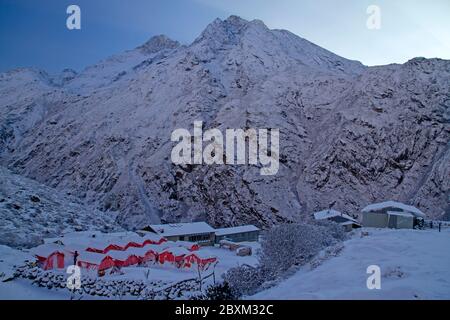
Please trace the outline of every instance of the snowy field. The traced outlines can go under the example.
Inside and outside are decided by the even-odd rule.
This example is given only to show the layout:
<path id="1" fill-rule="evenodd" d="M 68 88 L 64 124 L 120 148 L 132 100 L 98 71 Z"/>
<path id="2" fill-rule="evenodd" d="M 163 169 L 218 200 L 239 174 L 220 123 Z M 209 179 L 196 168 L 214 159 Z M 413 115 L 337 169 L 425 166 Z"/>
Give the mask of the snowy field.
<path id="1" fill-rule="evenodd" d="M 450 229 L 446 228 L 440 233 L 436 230 L 417 230 L 363 229 L 363 231 L 369 232 L 369 236 L 360 238 L 360 231 L 351 239 L 345 242 L 345 247 L 338 257 L 331 258 L 312 271 L 308 266 L 301 270 L 275 287 L 254 295 L 250 299 L 401 299 L 450 299 Z M 378 265 L 381 269 L 381 290 L 369 290 L 366 285 L 367 277 L 366 270 L 369 265 Z"/>

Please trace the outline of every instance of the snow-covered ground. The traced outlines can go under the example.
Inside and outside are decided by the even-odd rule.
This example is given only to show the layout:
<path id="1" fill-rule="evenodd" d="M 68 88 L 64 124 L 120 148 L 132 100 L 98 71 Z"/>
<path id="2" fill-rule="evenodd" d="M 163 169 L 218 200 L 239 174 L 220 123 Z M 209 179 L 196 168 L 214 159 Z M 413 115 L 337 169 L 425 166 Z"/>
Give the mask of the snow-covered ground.
<path id="1" fill-rule="evenodd" d="M 31 254 L 2 245 L 0 245 L 0 281 L 1 281 L 12 276 L 13 272 L 14 266 L 22 264 L 26 260 L 31 260 L 32 258 Z"/>
<path id="2" fill-rule="evenodd" d="M 445 229 L 440 233 L 436 230 L 428 230 L 424 231 L 416 230 L 363 229 L 364 232 L 369 232 L 368 236 L 361 238 L 359 230 L 352 239 L 345 242 L 345 246 L 339 256 L 328 260 L 313 270 L 307 267 L 301 270 L 275 287 L 254 295 L 250 299 L 450 299 L 450 229 Z M 367 279 L 370 275 L 365 272 L 370 265 L 378 265 L 381 269 L 381 290 L 368 290 L 366 283 Z"/>
<path id="3" fill-rule="evenodd" d="M 28 299 L 32 300 L 53 299 L 68 299 L 71 295 L 68 293 L 51 291 L 31 285 L 30 282 L 23 279 L 17 279 L 5 282 L 4 281 L 12 276 L 14 268 L 14 265 L 21 265 L 26 260 L 31 260 L 32 256 L 26 252 L 14 249 L 0 244 L 0 299 L 5 300 Z"/>

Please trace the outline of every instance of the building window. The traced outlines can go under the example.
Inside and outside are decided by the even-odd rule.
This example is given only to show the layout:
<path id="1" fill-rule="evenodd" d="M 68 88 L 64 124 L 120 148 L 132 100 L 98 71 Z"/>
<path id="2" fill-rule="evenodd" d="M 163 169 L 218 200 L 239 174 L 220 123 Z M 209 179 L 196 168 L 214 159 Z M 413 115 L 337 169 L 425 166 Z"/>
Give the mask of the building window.
<path id="1" fill-rule="evenodd" d="M 189 241 L 192 242 L 209 242 L 210 240 L 210 235 L 208 234 L 197 234 L 199 235 L 195 235 L 189 236 Z"/>

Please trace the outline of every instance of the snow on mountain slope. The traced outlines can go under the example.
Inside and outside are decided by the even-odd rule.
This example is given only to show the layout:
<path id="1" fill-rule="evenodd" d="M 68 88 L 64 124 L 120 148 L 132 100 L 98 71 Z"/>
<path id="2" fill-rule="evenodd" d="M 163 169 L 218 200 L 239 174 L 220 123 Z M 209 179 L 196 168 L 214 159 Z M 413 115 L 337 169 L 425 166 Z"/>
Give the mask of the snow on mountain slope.
<path id="1" fill-rule="evenodd" d="M 321 71 L 328 73 L 349 74 L 353 75 L 361 73 L 365 68 L 360 62 L 347 60 L 285 30 L 270 30 L 260 20 L 247 21 L 236 16 L 231 16 L 224 21 L 217 19 L 209 25 L 187 50 L 202 56 L 206 60 L 219 60 L 229 66 L 236 65 L 249 70 L 248 76 L 256 78 L 268 76 L 270 71 L 287 71 L 291 65 L 296 68 L 305 68 L 304 72 Z M 227 69 L 222 68 L 223 73 L 227 73 Z"/>
<path id="2" fill-rule="evenodd" d="M 13 174 L 4 168 L 0 166 L 0 244 L 16 248 L 31 247 L 42 243 L 43 238 L 58 236 L 63 232 L 87 230 L 91 229 L 96 230 L 108 231 L 121 230 L 115 223 L 113 217 L 91 209 L 85 208 L 78 199 L 60 193 L 56 190 L 40 184 L 32 180 Z"/>
<path id="3" fill-rule="evenodd" d="M 43 71 L 31 68 L 22 68 L 0 74 L 0 89 L 1 103 L 0 124 L 0 154 L 5 151 L 14 152 L 15 148 L 20 144 L 22 137 L 56 110 L 64 103 L 70 103 L 72 96 L 55 85 L 54 78 Z M 62 82 L 66 72 L 65 70 L 58 81 Z"/>
<path id="4" fill-rule="evenodd" d="M 94 65 L 87 68 L 67 82 L 65 88 L 75 93 L 89 94 L 93 90 L 106 86 L 115 84 L 121 80 L 125 79 L 129 79 L 133 77 L 134 72 L 143 66 L 154 63 L 163 58 L 180 45 L 179 43 L 168 38 L 165 36 L 161 35 L 153 37 L 143 45 L 133 50 L 127 51 L 123 53 L 112 56 Z"/>
<path id="5" fill-rule="evenodd" d="M 432 217 L 442 216 L 448 206 L 450 118 L 450 61 L 435 59 L 415 59 L 405 64 L 369 68 L 338 56 L 286 31 L 269 29 L 260 21 L 248 21 L 232 16 L 225 20 L 214 20 L 190 46 L 182 46 L 162 36 L 134 50 L 113 57 L 88 68 L 61 86 L 46 87 L 24 101 L 19 91 L 26 91 L 24 81 L 12 85 L 1 81 L 0 94 L 0 124 L 3 147 L 0 151 L 0 164 L 49 186 L 65 190 L 103 211 L 118 213 L 120 224 L 130 228 L 150 223 L 205 219 L 217 227 L 250 223 L 265 227 L 279 222 L 310 219 L 312 213 L 330 205 L 345 213 L 355 214 L 368 203 L 392 199 L 415 205 Z M 280 170 L 276 176 L 261 176 L 257 166 L 175 166 L 169 160 L 174 143 L 169 142 L 172 131 L 181 128 L 192 130 L 193 122 L 202 120 L 206 129 L 217 128 L 223 131 L 228 128 L 280 128 Z M 38 115 L 28 115 L 29 107 Z"/>
<path id="6" fill-rule="evenodd" d="M 255 299 L 379 299 L 450 299 L 450 252 L 448 248 L 450 244 L 450 229 L 446 228 L 440 233 L 435 230 L 393 230 L 367 229 L 369 236 L 363 238 L 355 237 L 345 242 L 345 247 L 339 256 L 329 259 L 313 270 L 302 270 L 275 287 L 259 293 L 250 298 Z M 369 275 L 366 271 L 369 265 L 378 265 L 381 269 L 381 290 L 367 290 L 366 282 Z"/>
<path id="7" fill-rule="evenodd" d="M 23 265 L 25 261 L 33 261 L 33 257 L 30 253 L 19 250 L 14 249 L 4 245 L 0 245 L 0 281 L 4 281 L 6 279 L 12 278 L 14 274 L 15 267 Z M 0 288 L 0 292 L 2 291 Z"/>

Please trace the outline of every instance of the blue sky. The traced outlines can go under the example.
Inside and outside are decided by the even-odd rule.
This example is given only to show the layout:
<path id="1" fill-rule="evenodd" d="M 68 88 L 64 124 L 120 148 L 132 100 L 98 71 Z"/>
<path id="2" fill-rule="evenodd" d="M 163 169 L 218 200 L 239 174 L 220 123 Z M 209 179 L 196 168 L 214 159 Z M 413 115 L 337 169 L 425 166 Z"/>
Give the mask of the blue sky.
<path id="1" fill-rule="evenodd" d="M 344 1 L 326 0 L 119 0 L 0 0 L 0 71 L 31 65 L 54 73 L 68 67 L 79 70 L 107 56 L 138 46 L 154 35 L 163 34 L 188 45 L 215 17 L 226 18 L 233 13 L 247 19 L 261 19 L 271 28 L 287 29 L 327 49 L 347 58 L 358 60 L 369 66 L 392 63 L 402 63 L 416 56 L 450 58 L 450 0 L 348 0 Z M 82 29 L 70 31 L 66 28 L 66 9 L 72 3 L 81 7 Z M 366 10 L 369 5 L 378 5 L 381 10 L 381 30 L 369 30 L 366 26 L 367 15 Z"/>

